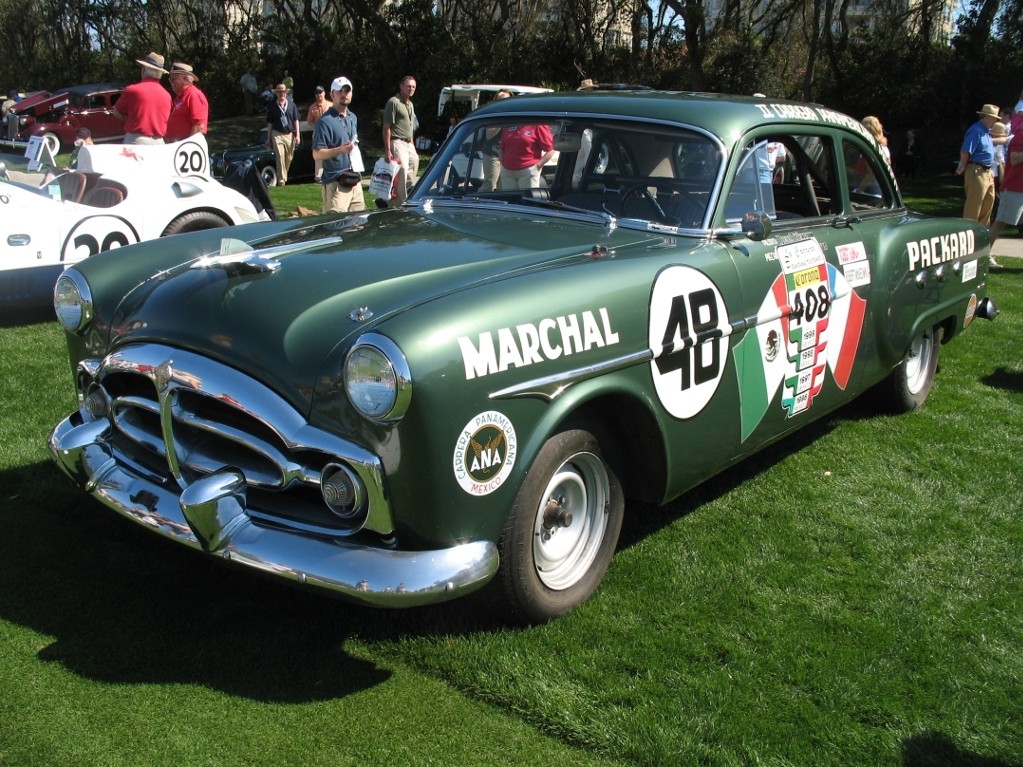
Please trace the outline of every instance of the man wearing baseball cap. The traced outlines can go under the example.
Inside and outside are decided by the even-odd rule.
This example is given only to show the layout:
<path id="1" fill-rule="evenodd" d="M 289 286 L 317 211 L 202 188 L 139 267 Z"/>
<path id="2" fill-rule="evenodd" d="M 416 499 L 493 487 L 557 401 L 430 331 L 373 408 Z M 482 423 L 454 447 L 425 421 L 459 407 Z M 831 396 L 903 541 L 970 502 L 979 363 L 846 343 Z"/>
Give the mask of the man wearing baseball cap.
<path id="1" fill-rule="evenodd" d="M 322 173 L 320 181 L 322 186 L 323 212 L 344 212 L 365 210 L 361 173 L 364 167 L 358 144 L 358 121 L 356 115 L 348 109 L 352 100 L 353 86 L 348 78 L 342 76 L 334 79 L 330 86 L 331 107 L 316 121 L 312 142 L 312 157 L 322 163 Z"/>
<path id="2" fill-rule="evenodd" d="M 999 108 L 992 104 L 985 104 L 977 113 L 981 118 L 967 129 L 961 149 L 959 162 L 956 169 L 956 174 L 964 176 L 965 200 L 962 217 L 973 219 L 985 226 L 989 225 L 995 198 L 994 177 L 992 173 L 992 167 L 995 160 L 994 147 L 989 131 L 999 117 Z"/>

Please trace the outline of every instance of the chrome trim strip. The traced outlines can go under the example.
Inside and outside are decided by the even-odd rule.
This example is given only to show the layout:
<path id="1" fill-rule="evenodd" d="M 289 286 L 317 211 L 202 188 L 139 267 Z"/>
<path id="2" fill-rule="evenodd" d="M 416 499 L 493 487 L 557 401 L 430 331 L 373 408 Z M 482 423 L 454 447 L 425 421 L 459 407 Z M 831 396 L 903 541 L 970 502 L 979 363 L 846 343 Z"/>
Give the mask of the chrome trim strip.
<path id="1" fill-rule="evenodd" d="M 47 444 L 59 467 L 103 504 L 131 520 L 174 541 L 236 564 L 357 602 L 384 607 L 409 607 L 445 601 L 482 588 L 498 570 L 497 546 L 491 541 L 477 541 L 431 551 L 406 551 L 372 547 L 347 540 L 327 540 L 254 523 L 246 511 L 245 480 L 239 472 L 225 470 L 192 483 L 179 497 L 165 486 L 136 475 L 115 460 L 107 441 L 111 429 L 107 421 L 82 422 L 76 413 L 58 424 Z"/>
<path id="2" fill-rule="evenodd" d="M 495 399 L 526 397 L 535 397 L 551 402 L 575 384 L 608 373 L 613 372 L 654 359 L 655 355 L 649 348 L 599 363 L 530 380 L 492 392 L 488 398 Z M 697 344 L 716 340 L 741 332 L 756 324 L 754 317 L 751 325 L 749 319 L 729 323 L 729 332 L 725 333 L 719 328 L 699 333 L 695 337 L 687 336 L 683 341 L 685 347 L 691 347 Z M 666 346 L 662 351 L 662 355 L 672 352 L 672 347 Z"/>
<path id="3" fill-rule="evenodd" d="M 489 395 L 489 399 L 496 399 L 522 397 L 536 397 L 550 402 L 557 398 L 572 385 L 607 373 L 619 370 L 653 359 L 654 355 L 649 348 L 634 353 L 595 364 L 534 379 L 493 392 Z"/>

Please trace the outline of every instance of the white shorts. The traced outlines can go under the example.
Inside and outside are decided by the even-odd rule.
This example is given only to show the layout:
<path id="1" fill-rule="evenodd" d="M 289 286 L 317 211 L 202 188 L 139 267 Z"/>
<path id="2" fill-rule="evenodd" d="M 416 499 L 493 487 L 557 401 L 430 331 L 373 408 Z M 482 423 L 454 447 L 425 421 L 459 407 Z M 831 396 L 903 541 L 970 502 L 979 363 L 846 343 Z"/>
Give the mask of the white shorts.
<path id="1" fill-rule="evenodd" d="M 1023 192 L 1003 191 L 999 196 L 998 208 L 995 219 L 1009 226 L 1015 226 L 1023 216 Z"/>

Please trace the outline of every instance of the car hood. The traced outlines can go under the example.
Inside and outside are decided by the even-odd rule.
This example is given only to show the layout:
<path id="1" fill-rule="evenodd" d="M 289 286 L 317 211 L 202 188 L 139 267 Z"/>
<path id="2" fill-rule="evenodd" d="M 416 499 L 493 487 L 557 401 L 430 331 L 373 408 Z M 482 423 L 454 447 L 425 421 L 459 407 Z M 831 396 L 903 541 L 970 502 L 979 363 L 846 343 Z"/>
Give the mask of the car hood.
<path id="1" fill-rule="evenodd" d="M 199 351 L 261 379 L 306 413 L 315 383 L 332 351 L 351 342 L 351 336 L 386 325 L 388 319 L 421 304 L 463 292 L 475 285 L 511 278 L 524 272 L 587 259 L 595 244 L 613 249 L 663 239 L 651 233 L 625 230 L 549 216 L 524 216 L 522 210 L 501 212 L 465 208 L 426 212 L 415 210 L 381 211 L 339 219 L 307 219 L 260 241 L 255 250 L 230 256 L 193 259 L 155 274 L 130 292 L 113 318 L 111 344 L 150 340 Z M 245 227 L 230 231 L 244 236 Z"/>

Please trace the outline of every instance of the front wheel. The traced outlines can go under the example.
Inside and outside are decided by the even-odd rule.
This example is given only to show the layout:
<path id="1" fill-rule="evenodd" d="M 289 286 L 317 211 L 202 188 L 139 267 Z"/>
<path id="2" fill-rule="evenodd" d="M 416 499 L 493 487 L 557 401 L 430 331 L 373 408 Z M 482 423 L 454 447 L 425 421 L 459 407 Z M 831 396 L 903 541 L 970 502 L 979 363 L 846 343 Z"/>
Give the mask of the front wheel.
<path id="1" fill-rule="evenodd" d="M 231 223 L 215 213 L 204 211 L 194 211 L 180 215 L 170 223 L 163 232 L 161 236 L 167 236 L 228 226 Z"/>
<path id="2" fill-rule="evenodd" d="M 927 398 L 932 386 L 938 363 L 941 335 L 941 328 L 933 327 L 924 330 L 914 338 L 905 356 L 884 384 L 885 392 L 885 403 L 892 412 L 900 413 L 912 411 L 922 406 Z"/>
<path id="3" fill-rule="evenodd" d="M 597 439 L 585 430 L 569 430 L 553 436 L 545 443 L 527 474 L 508 519 L 499 546 L 501 561 L 501 581 L 508 606 L 516 616 L 531 622 L 540 623 L 564 614 L 589 598 L 600 584 L 616 547 L 624 514 L 623 493 L 617 477 L 605 458 Z"/>

